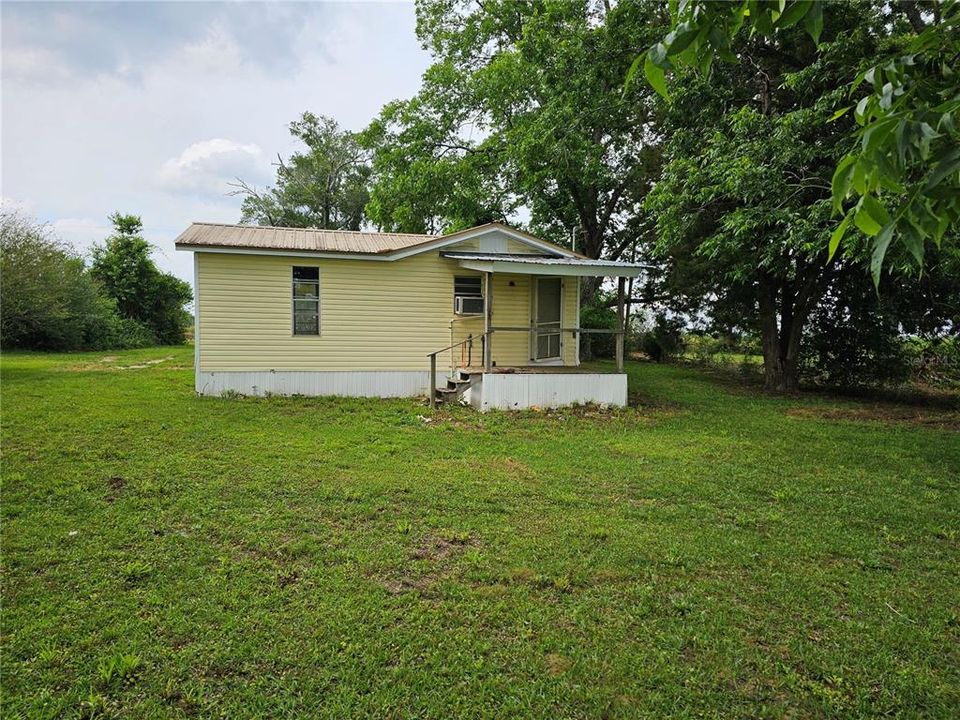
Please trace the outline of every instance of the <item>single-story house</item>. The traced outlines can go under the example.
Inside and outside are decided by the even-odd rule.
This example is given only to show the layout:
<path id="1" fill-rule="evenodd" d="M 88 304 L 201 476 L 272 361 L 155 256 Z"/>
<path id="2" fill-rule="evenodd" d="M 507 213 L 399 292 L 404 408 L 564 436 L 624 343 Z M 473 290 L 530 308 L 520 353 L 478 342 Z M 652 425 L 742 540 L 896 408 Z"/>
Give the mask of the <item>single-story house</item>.
<path id="1" fill-rule="evenodd" d="M 442 236 L 194 223 L 176 239 L 177 250 L 194 252 L 196 391 L 201 394 L 286 394 L 394 397 L 428 395 L 432 401 L 459 398 L 482 409 L 548 407 L 591 402 L 615 406 L 627 403 L 627 381 L 623 369 L 623 278 L 639 275 L 640 265 L 591 259 L 497 222 Z M 579 366 L 579 313 L 580 283 L 583 276 L 618 277 L 620 328 L 611 330 L 617 337 L 617 373 L 584 372 Z"/>

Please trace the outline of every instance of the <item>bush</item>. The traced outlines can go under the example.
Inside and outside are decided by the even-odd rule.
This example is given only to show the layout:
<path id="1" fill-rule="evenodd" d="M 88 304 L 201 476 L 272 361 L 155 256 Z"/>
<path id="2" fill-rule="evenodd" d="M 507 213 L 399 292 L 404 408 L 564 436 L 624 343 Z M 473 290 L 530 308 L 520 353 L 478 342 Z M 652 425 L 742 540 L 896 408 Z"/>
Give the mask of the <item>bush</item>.
<path id="1" fill-rule="evenodd" d="M 664 314 L 659 314 L 655 316 L 652 328 L 642 333 L 639 338 L 639 349 L 656 362 L 663 362 L 674 358 L 682 353 L 685 345 L 683 336 L 684 322 L 679 318 L 669 318 Z"/>
<path id="2" fill-rule="evenodd" d="M 46 350 L 72 350 L 85 348 L 88 330 L 108 321 L 114 313 L 113 307 L 86 271 L 83 260 L 69 246 L 52 236 L 46 227 L 15 214 L 5 213 L 0 218 L 0 340 L 5 348 L 26 348 Z"/>
<path id="3" fill-rule="evenodd" d="M 15 214 L 0 215 L 0 341 L 4 348 L 20 348 L 55 351 L 144 347 L 156 343 L 155 335 L 143 323 L 120 317 L 114 301 L 108 297 L 86 268 L 83 260 L 70 246 L 51 235 L 46 227 Z"/>
<path id="4" fill-rule="evenodd" d="M 114 299 L 120 316 L 137 322 L 146 327 L 158 344 L 182 344 L 186 338 L 186 330 L 191 318 L 183 306 L 192 299 L 192 292 L 189 284 L 170 274 L 161 272 L 150 257 L 152 249 L 149 243 L 140 235 L 142 224 L 138 216 L 115 214 L 111 216 L 115 231 L 103 244 L 93 247 L 92 275 L 102 284 L 108 295 Z"/>
<path id="5" fill-rule="evenodd" d="M 617 315 L 615 310 L 602 304 L 582 306 L 580 317 L 581 327 L 587 329 L 613 329 L 617 327 Z M 583 335 L 581 343 L 586 358 L 613 358 L 615 354 L 615 345 L 616 335 L 611 333 L 595 334 L 588 333 Z"/>
<path id="6" fill-rule="evenodd" d="M 832 294 L 824 298 L 810 318 L 801 348 L 800 369 L 802 377 L 817 384 L 846 388 L 887 386 L 902 383 L 910 377 L 912 364 L 907 345 L 901 335 L 898 321 L 893 312 L 885 312 L 873 290 L 868 288 L 854 303 Z"/>
<path id="7" fill-rule="evenodd" d="M 905 342 L 905 350 L 911 361 L 912 371 L 915 379 L 926 384 L 953 387 L 960 386 L 960 339 L 953 337 L 927 339 L 914 337 Z"/>
<path id="8" fill-rule="evenodd" d="M 114 304 L 109 298 L 104 298 L 105 305 L 109 308 L 109 312 L 90 319 L 85 328 L 84 348 L 92 350 L 127 349 L 147 347 L 157 344 L 157 339 L 149 328 L 142 323 L 133 319 L 120 317 L 115 310 Z"/>

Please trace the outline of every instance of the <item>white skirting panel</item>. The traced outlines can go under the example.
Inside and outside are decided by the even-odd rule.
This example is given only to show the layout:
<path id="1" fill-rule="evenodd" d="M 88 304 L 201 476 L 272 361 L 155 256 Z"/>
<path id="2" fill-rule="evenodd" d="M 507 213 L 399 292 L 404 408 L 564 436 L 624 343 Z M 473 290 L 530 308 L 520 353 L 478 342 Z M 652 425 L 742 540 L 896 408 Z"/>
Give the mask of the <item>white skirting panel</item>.
<path id="1" fill-rule="evenodd" d="M 534 407 L 551 408 L 590 403 L 605 406 L 621 407 L 627 405 L 627 376 L 622 374 L 579 373 L 485 373 L 469 390 L 469 402 L 481 410 L 499 409 L 510 410 Z"/>
<path id="2" fill-rule="evenodd" d="M 269 394 L 282 395 L 377 397 L 399 397 L 427 395 L 430 380 L 428 371 L 204 371 L 196 373 L 196 392 L 202 395 L 220 395 L 228 392 L 260 396 Z"/>

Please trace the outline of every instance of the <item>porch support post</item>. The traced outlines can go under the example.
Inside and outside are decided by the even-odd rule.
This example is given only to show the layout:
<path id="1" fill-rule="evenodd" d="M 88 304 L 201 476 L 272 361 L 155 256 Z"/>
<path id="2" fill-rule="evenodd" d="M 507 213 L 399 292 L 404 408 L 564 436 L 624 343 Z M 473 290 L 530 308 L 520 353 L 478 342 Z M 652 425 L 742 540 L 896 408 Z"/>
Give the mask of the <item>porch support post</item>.
<path id="1" fill-rule="evenodd" d="M 492 372 L 492 335 L 491 331 L 492 325 L 493 299 L 493 272 L 485 272 L 485 312 L 484 321 L 485 341 L 483 345 L 484 351 L 484 368 L 485 372 Z"/>
<path id="2" fill-rule="evenodd" d="M 617 307 L 618 331 L 616 338 L 616 362 L 617 372 L 623 373 L 624 369 L 624 350 L 625 328 L 625 300 L 624 296 L 625 282 L 625 278 L 621 276 L 618 280 Z"/>

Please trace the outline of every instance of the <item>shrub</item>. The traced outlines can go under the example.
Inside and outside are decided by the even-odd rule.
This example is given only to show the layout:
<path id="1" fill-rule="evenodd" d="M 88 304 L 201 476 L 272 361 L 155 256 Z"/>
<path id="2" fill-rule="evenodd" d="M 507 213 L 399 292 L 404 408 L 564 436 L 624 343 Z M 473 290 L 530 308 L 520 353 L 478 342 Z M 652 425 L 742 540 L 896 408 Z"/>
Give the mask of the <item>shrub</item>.
<path id="1" fill-rule="evenodd" d="M 189 284 L 158 269 L 150 256 L 152 247 L 141 235 L 142 224 L 138 216 L 115 214 L 111 216 L 115 231 L 103 244 L 94 246 L 91 272 L 115 301 L 121 317 L 134 320 L 147 327 L 158 344 L 182 344 L 185 340 L 185 332 L 191 318 L 183 306 L 192 299 L 192 293 Z"/>
<path id="2" fill-rule="evenodd" d="M 586 305 L 582 306 L 580 316 L 581 327 L 591 329 L 613 329 L 617 327 L 617 315 L 614 309 L 607 307 L 599 299 L 597 304 Z M 616 336 L 612 333 L 596 334 L 587 333 L 583 335 L 581 342 L 585 357 L 608 358 L 614 357 Z"/>
<path id="3" fill-rule="evenodd" d="M 99 334 L 99 328 L 109 326 L 116 316 L 115 307 L 86 270 L 83 260 L 71 247 L 51 235 L 47 227 L 12 213 L 5 213 L 0 218 L 0 340 L 4 347 L 62 351 L 89 348 L 89 337 Z"/>
<path id="4" fill-rule="evenodd" d="M 639 340 L 639 349 L 656 362 L 664 362 L 677 356 L 683 352 L 684 346 L 684 339 L 683 335 L 684 321 L 679 318 L 669 318 L 663 313 L 656 315 L 652 327 L 641 334 Z"/>
<path id="5" fill-rule="evenodd" d="M 886 386 L 901 383 L 909 378 L 911 371 L 911 360 L 896 318 L 892 312 L 885 312 L 876 295 L 865 294 L 854 302 L 832 294 L 825 298 L 811 316 L 801 348 L 800 368 L 803 378 L 818 384 L 840 387 Z"/>

